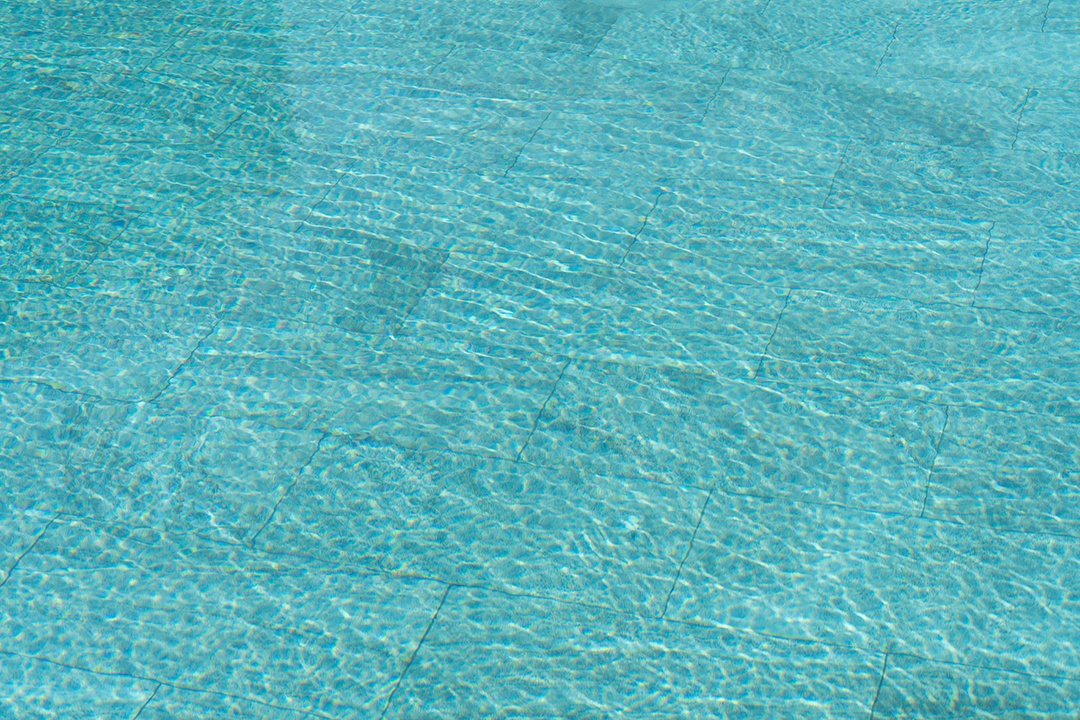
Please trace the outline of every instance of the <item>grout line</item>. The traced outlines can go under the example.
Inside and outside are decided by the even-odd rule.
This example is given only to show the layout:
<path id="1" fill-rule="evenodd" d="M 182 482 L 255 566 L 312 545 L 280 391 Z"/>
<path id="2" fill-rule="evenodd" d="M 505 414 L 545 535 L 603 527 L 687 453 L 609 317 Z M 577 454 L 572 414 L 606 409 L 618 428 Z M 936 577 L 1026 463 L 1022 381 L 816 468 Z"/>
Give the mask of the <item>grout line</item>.
<path id="1" fill-rule="evenodd" d="M 971 291 L 972 295 L 970 307 L 975 307 L 977 291 L 981 285 L 986 260 L 990 247 L 992 235 L 996 225 L 996 221 L 992 221 L 991 226 L 987 232 L 986 242 L 984 248 L 980 261 L 976 283 Z"/>
<path id="2" fill-rule="evenodd" d="M 933 475 L 940 453 L 941 448 L 949 420 L 950 406 L 946 404 L 944 421 L 934 448 L 935 454 L 928 472 L 918 518 L 926 519 L 925 512 L 931 485 Z"/>
<path id="3" fill-rule="evenodd" d="M 313 451 L 295 474 L 292 481 L 275 503 L 273 508 L 267 518 L 255 533 L 251 537 L 247 544 L 247 546 L 254 550 L 256 541 L 258 537 L 269 525 L 272 521 L 280 505 L 291 493 L 300 480 L 305 470 L 308 468 L 320 451 L 325 440 L 330 436 L 328 432 L 323 431 Z"/>
<path id="4" fill-rule="evenodd" d="M 226 311 L 217 317 L 208 331 L 202 336 L 188 355 L 170 374 L 160 389 L 150 397 L 142 400 L 130 401 L 132 404 L 149 403 L 155 402 L 167 389 L 174 379 L 190 361 L 206 340 L 214 333 L 221 322 Z"/>
<path id="5" fill-rule="evenodd" d="M 693 531 L 685 553 L 679 564 L 670 587 L 665 598 L 663 607 L 658 619 L 665 619 L 671 598 L 676 588 L 684 566 L 693 548 L 696 536 L 701 526 L 706 510 L 716 488 L 710 489 L 702 506 L 697 522 Z"/>
<path id="6" fill-rule="evenodd" d="M 46 533 L 61 515 L 58 511 L 49 521 L 26 550 L 21 553 L 9 569 L 0 584 L 0 588 L 4 587 L 24 558 L 28 556 L 36 547 Z"/>
<path id="7" fill-rule="evenodd" d="M 1039 94 L 1030 87 L 1026 89 L 1025 95 L 1020 105 L 1017 117 L 1013 140 L 1010 145 L 1010 150 L 1016 150 L 1016 146 L 1019 138 L 1023 116 L 1030 98 Z"/>
<path id="8" fill-rule="evenodd" d="M 760 374 L 766 357 L 777 332 L 781 321 L 792 297 L 793 292 L 790 288 L 784 298 L 784 302 L 762 354 L 758 364 L 751 379 L 756 381 Z"/>
<path id="9" fill-rule="evenodd" d="M 329 29 L 327 30 L 326 35 L 328 35 L 335 30 L 344 18 L 352 13 L 363 4 L 364 0 L 358 0 L 345 10 L 342 13 Z"/>
<path id="10" fill-rule="evenodd" d="M 702 123 L 711 110 L 713 104 L 723 87 L 732 69 L 729 65 L 725 70 L 721 79 L 715 90 L 707 101 L 705 108 L 701 116 L 696 122 L 698 124 Z"/>
<path id="11" fill-rule="evenodd" d="M 397 333 L 401 331 L 412 315 L 436 281 L 441 279 L 445 268 L 453 251 L 454 243 L 444 251 L 444 254 L 437 268 L 434 269 L 421 293 L 417 294 L 414 301 L 411 303 L 403 314 L 400 320 L 393 324 L 388 330 L 384 331 L 385 336 L 392 340 L 396 338 Z"/>
<path id="12" fill-rule="evenodd" d="M 530 144 L 546 122 L 552 113 L 552 111 L 548 111 L 537 127 L 526 141 L 516 153 L 511 163 L 503 173 L 503 178 L 508 177 L 509 172 L 515 167 L 520 157 L 523 153 L 526 147 Z"/>
<path id="13" fill-rule="evenodd" d="M 887 670 L 889 656 L 891 651 L 887 650 L 883 661 L 882 668 L 871 709 L 869 720 L 874 720 L 876 710 L 880 697 L 881 691 Z"/>
<path id="14" fill-rule="evenodd" d="M 142 713 L 148 705 L 152 702 L 156 695 L 162 687 L 162 683 L 158 681 L 158 683 L 152 692 L 143 704 L 139 708 L 136 713 L 132 716 L 131 720 L 136 720 Z"/>
<path id="15" fill-rule="evenodd" d="M 537 429 L 540 420 L 548 404 L 554 395 L 558 385 L 562 379 L 567 369 L 573 361 L 571 357 L 564 364 L 549 393 L 537 414 L 529 434 L 516 456 L 514 462 L 520 462 L 523 454 L 530 442 Z"/>
<path id="16" fill-rule="evenodd" d="M 842 152 L 841 157 L 835 169 L 829 185 L 827 193 L 821 204 L 820 209 L 827 209 L 827 205 L 833 194 L 835 183 L 846 160 L 846 156 L 853 141 L 849 138 L 846 143 Z"/>
<path id="17" fill-rule="evenodd" d="M 610 24 L 605 30 L 605 31 L 589 51 L 584 55 L 583 59 L 587 60 L 591 59 L 592 55 L 609 35 L 611 30 L 618 21 L 618 18 Z"/>
<path id="18" fill-rule="evenodd" d="M 380 715 L 380 719 L 384 717 L 388 711 L 396 694 L 437 619 L 443 607 L 450 589 L 456 585 L 449 583 L 446 587 L 437 607 L 415 648 L 408 658 L 396 683 L 387 698 L 386 703 Z"/>
<path id="19" fill-rule="evenodd" d="M 875 68 L 874 77 L 878 77 L 884 61 L 890 51 L 892 45 L 896 38 L 900 22 L 899 18 L 894 25 L 892 33 L 883 52 L 878 61 Z"/>
<path id="20" fill-rule="evenodd" d="M 248 702 L 265 707 L 281 710 L 326 720 L 337 720 L 333 717 L 314 711 L 281 705 L 251 697 L 233 694 L 221 691 L 176 684 L 151 677 L 122 672 L 97 670 L 56 660 L 46 657 L 0 649 L 0 655 L 4 655 L 48 664 L 74 671 L 82 672 L 101 677 L 117 677 L 155 684 L 165 687 L 186 692 L 211 695 Z"/>
<path id="21" fill-rule="evenodd" d="M 651 215 L 657 207 L 661 198 L 668 192 L 664 190 L 659 190 L 651 206 L 644 216 L 640 227 L 634 235 L 631 241 L 627 246 L 623 254 L 616 267 L 622 267 L 631 250 L 638 240 L 640 236 L 645 229 Z"/>

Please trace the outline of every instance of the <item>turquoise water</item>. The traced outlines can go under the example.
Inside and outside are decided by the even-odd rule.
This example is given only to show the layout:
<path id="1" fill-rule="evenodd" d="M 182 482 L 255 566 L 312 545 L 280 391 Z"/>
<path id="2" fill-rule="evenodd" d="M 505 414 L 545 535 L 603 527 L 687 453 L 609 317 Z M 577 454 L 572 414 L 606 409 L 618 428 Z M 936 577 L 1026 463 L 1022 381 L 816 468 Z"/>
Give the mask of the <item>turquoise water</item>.
<path id="1" fill-rule="evenodd" d="M 328 0 L 8 0 L 0 4 L 0 718 L 927 718 L 1078 719 L 1080 709 L 1080 3 L 1072 0 L 843 0 L 447 0 L 431 2 Z"/>

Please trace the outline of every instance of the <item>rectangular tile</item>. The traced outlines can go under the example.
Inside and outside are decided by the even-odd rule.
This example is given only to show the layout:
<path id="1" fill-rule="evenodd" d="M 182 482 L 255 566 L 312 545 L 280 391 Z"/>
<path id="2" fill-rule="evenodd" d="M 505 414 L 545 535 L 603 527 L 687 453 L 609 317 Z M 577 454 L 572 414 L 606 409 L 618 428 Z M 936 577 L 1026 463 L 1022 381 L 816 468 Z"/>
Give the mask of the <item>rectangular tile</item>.
<path id="1" fill-rule="evenodd" d="M 1024 87 L 1078 87 L 1072 68 L 1075 59 L 1080 53 L 1080 37 L 1074 34 L 1043 32 L 1013 28 L 971 30 L 966 22 L 960 21 L 923 25 L 916 19 L 900 24 L 896 37 L 881 65 L 881 75 L 899 77 L 933 77 L 961 82 L 1014 85 Z"/>
<path id="2" fill-rule="evenodd" d="M 786 68 L 802 70 L 828 68 L 832 71 L 855 75 L 868 76 L 875 73 L 896 31 L 897 23 L 905 8 L 892 2 L 861 2 L 854 0 L 809 5 L 798 0 L 772 0 L 761 10 L 761 23 L 768 30 L 764 42 L 770 51 L 770 62 L 757 62 L 752 58 L 747 64 L 753 67 L 779 69 Z"/>
<path id="3" fill-rule="evenodd" d="M 1073 153 L 1080 152 L 1080 121 L 1076 120 L 1080 112 L 1080 89 L 1051 88 L 1031 89 L 1027 94 L 1027 100 L 1020 115 L 1015 140 L 1015 147 L 1019 149 L 1068 152 Z"/>
<path id="4" fill-rule="evenodd" d="M 724 126 L 722 118 L 695 125 L 669 122 L 642 114 L 628 114 L 625 107 L 596 105 L 587 111 L 579 105 L 553 114 L 523 151 L 512 171 L 513 175 L 563 179 L 600 178 L 611 187 L 633 189 L 644 195 L 657 186 L 678 185 L 698 175 L 717 183 L 740 184 L 759 182 L 789 183 L 796 186 L 827 189 L 844 152 L 846 141 L 780 132 L 765 134 Z"/>
<path id="5" fill-rule="evenodd" d="M 874 708 L 873 717 L 882 719 L 918 717 L 932 719 L 970 718 L 974 720 L 990 720 L 1007 717 L 1019 720 L 1065 720 L 1075 717 L 1075 699 L 1080 693 L 1080 682 L 1073 678 L 1044 677 L 969 666 L 940 663 L 904 656 L 891 655 Z"/>
<path id="6" fill-rule="evenodd" d="M 574 261 L 597 260 L 618 263 L 656 199 L 656 188 L 611 188 L 596 179 L 582 182 L 538 177 L 464 175 L 451 170 L 402 165 L 400 155 L 366 163 L 355 169 L 314 210 L 307 223 L 326 233 L 359 231 L 420 247 L 478 253 L 491 252 L 492 245 L 534 255 L 575 256 Z"/>
<path id="7" fill-rule="evenodd" d="M 444 173 L 479 173 L 502 176 L 513 163 L 521 147 L 526 144 L 544 121 L 549 110 L 541 103 L 526 101 L 491 100 L 445 93 L 430 89 L 417 89 L 412 95 L 387 111 L 385 118 L 385 132 L 379 136 L 381 145 L 404 165 L 425 166 Z M 401 173 L 407 173 L 408 169 L 402 166 Z"/>
<path id="8" fill-rule="evenodd" d="M 1043 0 L 998 0 L 993 2 L 933 3 L 916 2 L 907 4 L 902 27 L 949 29 L 961 35 L 976 35 L 980 33 L 1013 31 L 1038 32 L 1042 29 L 1048 3 Z"/>
<path id="9" fill-rule="evenodd" d="M 294 429 L 317 429 L 376 437 L 416 447 L 431 447 L 515 457 L 561 369 L 559 359 L 518 350 L 463 343 L 387 340 L 328 327 L 290 321 L 277 316 L 248 314 L 226 320 L 201 344 L 161 398 L 161 407 L 240 419 L 249 418 Z"/>
<path id="10" fill-rule="evenodd" d="M 636 479 L 611 478 L 571 469 L 536 468 L 525 464 L 449 454 L 414 453 L 384 443 L 328 443 L 308 467 L 258 538 L 259 545 L 275 552 L 298 552 L 336 563 L 354 563 L 398 574 L 418 574 L 449 582 L 484 585 L 658 616 L 707 495 L 703 490 L 674 488 Z"/>
<path id="11" fill-rule="evenodd" d="M 834 388 L 719 381 L 708 375 L 665 368 L 647 369 L 623 365 L 575 362 L 568 369 L 548 402 L 523 457 L 526 461 L 550 467 L 579 467 L 588 472 L 650 478 L 657 481 L 759 495 L 805 499 L 873 509 L 918 514 L 944 418 L 941 408 L 870 394 L 848 396 Z"/>
<path id="12" fill-rule="evenodd" d="M 549 10 L 550 22 L 563 22 L 578 30 L 579 45 L 586 52 L 592 47 L 597 58 L 626 59 L 665 63 L 674 68 L 741 66 L 751 64 L 762 65 L 778 62 L 780 50 L 769 42 L 769 28 L 758 13 L 766 4 L 761 0 L 744 3 L 726 2 L 704 3 L 611 2 L 600 5 L 608 11 L 590 24 L 585 17 L 580 19 L 558 17 Z M 544 7 L 559 8 L 558 3 L 550 2 Z"/>
<path id="13" fill-rule="evenodd" d="M 468 342 L 482 341 L 544 353 L 596 360 L 617 360 L 634 364 L 699 366 L 745 378 L 757 363 L 783 303 L 783 293 L 766 287 L 711 287 L 704 289 L 691 278 L 667 277 L 591 263 L 571 253 L 541 254 L 522 236 L 520 248 L 480 247 L 451 253 L 441 277 L 426 292 L 401 330 L 418 337 L 445 337 Z M 628 247 L 634 240 L 629 236 L 621 241 Z"/>
<path id="14" fill-rule="evenodd" d="M 926 503 L 926 515 L 946 519 L 1009 530 L 1071 534 L 1080 537 L 1080 423 L 1077 418 L 1059 418 L 1047 415 L 1001 412 L 976 408 L 950 408 L 949 420 L 936 461 Z"/>
<path id="15" fill-rule="evenodd" d="M 5 304 L 4 323 L 0 325 L 0 379 L 25 382 L 38 382 L 70 392 L 84 393 L 113 401 L 140 401 L 160 392 L 215 323 L 214 315 L 205 308 L 155 304 L 128 297 L 116 297 L 106 292 L 87 292 L 37 284 L 13 293 Z"/>
<path id="16" fill-rule="evenodd" d="M 1069 34 L 1080 34 L 1080 9 L 1070 3 L 1058 2 L 1051 2 L 1047 8 L 1043 30 L 1047 32 Z"/>
<path id="17" fill-rule="evenodd" d="M 875 388 L 879 392 L 943 403 L 1068 415 L 1076 413 L 1080 336 L 1072 322 L 1051 316 L 941 304 L 923 305 L 907 301 L 850 299 L 823 293 L 795 292 L 791 298 L 762 365 L 761 379 L 789 382 L 815 382 L 826 379 L 845 384 L 850 390 Z"/>
<path id="18" fill-rule="evenodd" d="M 477 589 L 453 588 L 385 715 L 389 718 L 490 716 L 511 707 L 523 717 L 608 717 L 841 718 L 869 716 L 881 658 L 851 650 L 653 620 L 537 598 L 508 596 Z"/>
<path id="19" fill-rule="evenodd" d="M 678 188 L 661 196 L 626 260 L 626 266 L 642 274 L 693 281 L 704 287 L 728 285 L 768 285 L 791 288 L 827 290 L 860 297 L 903 297 L 928 301 L 970 302 L 992 224 L 897 217 L 846 210 L 822 210 L 810 207 L 743 210 L 726 195 L 683 192 Z"/>
<path id="20" fill-rule="evenodd" d="M 930 659 L 1048 675 L 1074 674 L 1080 655 L 1076 634 L 1077 604 L 1066 599 L 1080 593 L 1080 541 L 1049 535 L 995 532 L 954 523 L 850 510 L 835 506 L 801 504 L 714 494 L 671 598 L 667 618 L 712 623 L 786 637 L 796 637 L 872 649 L 885 649 Z"/>
<path id="21" fill-rule="evenodd" d="M 857 74 L 839 74 L 817 68 L 778 71 L 735 68 L 727 76 L 710 106 L 708 120 L 754 129 L 764 134 L 779 131 L 816 136 L 856 138 L 863 142 L 883 140 L 932 146 L 987 147 L 1010 148 L 1015 139 L 1018 115 L 1025 96 L 1025 88 L 986 86 L 933 79 L 880 78 Z"/>
<path id="22" fill-rule="evenodd" d="M 974 301 L 975 305 L 1036 313 L 1045 313 L 1065 317 L 1077 314 L 1080 303 L 1080 226 L 1072 224 L 1055 227 L 1049 224 L 1012 224 L 1007 221 L 997 223 L 992 232 Z"/>
<path id="23" fill-rule="evenodd" d="M 101 525 L 80 520 L 57 521 L 0 592 L 1 650 L 36 656 L 96 672 L 151 677 L 171 685 L 233 695 L 296 710 L 308 710 L 328 715 L 369 714 L 383 705 L 440 601 L 444 589 L 433 582 L 359 574 L 255 553 L 242 548 L 198 540 L 189 535 L 168 535 L 145 529 Z"/>
<path id="24" fill-rule="evenodd" d="M 0 506 L 0 559 L 0 586 L 7 583 L 12 573 L 24 555 L 33 548 L 35 542 L 41 534 L 49 525 L 50 521 L 56 515 L 49 515 L 38 510 L 27 511 L 4 501 Z"/>
<path id="25" fill-rule="evenodd" d="M 306 712 L 279 707 L 272 704 L 219 693 L 200 692 L 195 690 L 174 688 L 162 685 L 138 715 L 138 720 L 201 720 L 208 717 L 230 719 L 264 718 L 268 720 L 300 720 L 304 718 L 319 717 Z"/>
<path id="26" fill-rule="evenodd" d="M 1076 173 L 1076 160 L 1068 156 L 1013 152 L 941 145 L 927 146 L 907 144 L 854 142 L 848 150 L 832 184 L 825 207 L 877 214 L 940 219 L 951 221 L 1035 220 L 1047 216 L 1061 217 L 1075 211 L 1076 203 L 1063 195 L 1063 188 Z"/>
<path id="27" fill-rule="evenodd" d="M 151 146 L 141 143 L 87 143 L 85 138 L 74 137 L 62 141 L 36 158 L 34 163 L 9 180 L 6 190 L 12 194 L 55 202 L 71 202 L 113 205 L 136 211 L 154 210 L 161 204 L 198 203 L 222 194 L 230 172 L 221 166 L 220 157 L 210 145 Z"/>
<path id="28" fill-rule="evenodd" d="M 0 194 L 0 277 L 7 280 L 62 283 L 78 273 L 104 250 L 123 232 L 134 217 L 133 213 L 117 206 L 73 203 L 54 203 Z"/>
<path id="29" fill-rule="evenodd" d="M 0 653 L 0 686 L 6 689 L 0 699 L 0 713 L 6 718 L 123 717 L 135 717 L 141 708 L 152 696 L 156 686 L 154 681 L 132 677 L 100 674 L 15 654 Z"/>
<path id="30" fill-rule="evenodd" d="M 103 402 L 74 393 L 62 392 L 43 383 L 19 383 L 2 381 L 0 385 L 0 507 L 27 509 L 37 512 L 54 513 L 69 508 L 69 498 L 89 471 L 94 469 L 102 451 L 131 410 L 128 404 Z"/>
<path id="31" fill-rule="evenodd" d="M 84 468 L 65 507 L 67 512 L 108 521 L 189 533 L 224 542 L 245 543 L 268 520 L 277 502 L 284 496 L 319 445 L 319 432 L 274 427 L 247 420 L 193 415 L 147 404 L 140 406 L 115 431 L 107 446 L 100 448 L 93 467 Z"/>

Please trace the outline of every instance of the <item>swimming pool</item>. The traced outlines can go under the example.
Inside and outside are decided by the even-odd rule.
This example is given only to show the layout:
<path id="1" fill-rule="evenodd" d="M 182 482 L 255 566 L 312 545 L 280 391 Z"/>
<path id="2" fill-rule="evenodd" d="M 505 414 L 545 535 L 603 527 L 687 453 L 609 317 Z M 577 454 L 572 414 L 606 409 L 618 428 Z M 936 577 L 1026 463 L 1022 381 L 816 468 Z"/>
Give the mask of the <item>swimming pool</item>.
<path id="1" fill-rule="evenodd" d="M 1080 327 L 1080 4 L 1063 0 L 985 0 L 981 2 L 748 0 L 226 1 L 11 0 L 0 8 L 0 717 L 24 718 L 1075 718 L 1080 702 Z"/>

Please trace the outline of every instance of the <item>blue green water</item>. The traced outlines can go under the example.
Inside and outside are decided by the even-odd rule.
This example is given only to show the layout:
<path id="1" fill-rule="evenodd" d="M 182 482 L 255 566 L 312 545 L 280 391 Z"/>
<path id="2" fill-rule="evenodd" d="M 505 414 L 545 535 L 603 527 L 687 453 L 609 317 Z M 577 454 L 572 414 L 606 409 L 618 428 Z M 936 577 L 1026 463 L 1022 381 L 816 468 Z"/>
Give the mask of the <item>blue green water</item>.
<path id="1" fill-rule="evenodd" d="M 1076 720 L 1080 711 L 1080 3 L 1072 0 L 440 0 L 412 4 L 401 0 L 8 0 L 0 3 L 0 718 L 635 718 Z"/>

